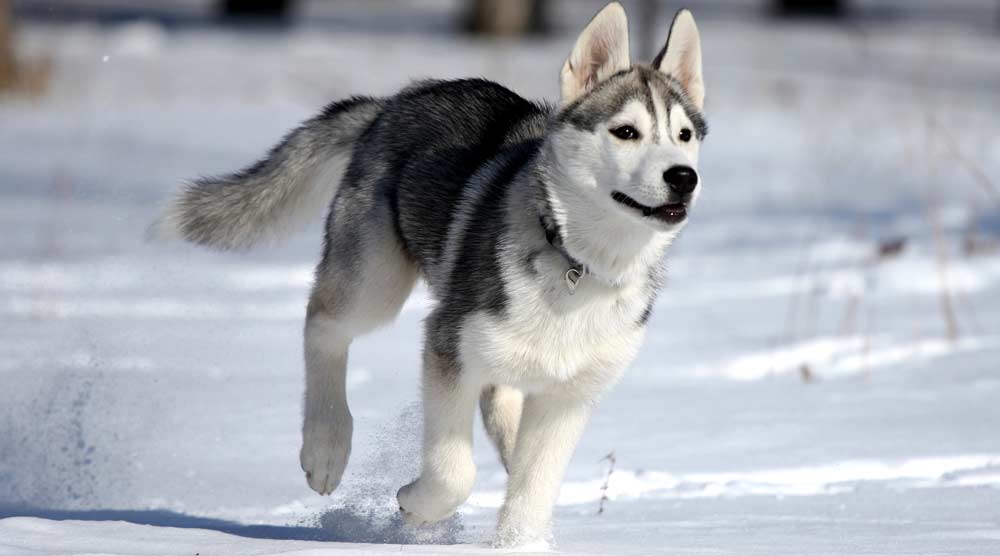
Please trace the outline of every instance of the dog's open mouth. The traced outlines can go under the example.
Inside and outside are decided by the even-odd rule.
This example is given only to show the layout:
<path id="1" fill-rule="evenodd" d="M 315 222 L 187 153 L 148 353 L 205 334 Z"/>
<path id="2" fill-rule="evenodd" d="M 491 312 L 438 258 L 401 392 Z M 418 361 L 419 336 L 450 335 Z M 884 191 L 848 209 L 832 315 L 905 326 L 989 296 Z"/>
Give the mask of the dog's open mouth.
<path id="1" fill-rule="evenodd" d="M 644 217 L 655 218 L 664 222 L 673 224 L 682 221 L 686 218 L 686 205 L 683 203 L 672 203 L 661 205 L 656 207 L 652 207 L 641 204 L 625 194 L 615 190 L 612 194 L 612 199 L 639 212 Z"/>

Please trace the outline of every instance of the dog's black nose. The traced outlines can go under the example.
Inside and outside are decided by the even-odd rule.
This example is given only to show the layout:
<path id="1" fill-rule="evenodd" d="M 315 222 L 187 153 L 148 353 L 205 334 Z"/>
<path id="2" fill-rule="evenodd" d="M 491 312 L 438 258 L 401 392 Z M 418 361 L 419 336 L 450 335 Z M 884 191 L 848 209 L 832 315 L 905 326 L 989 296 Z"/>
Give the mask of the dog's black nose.
<path id="1" fill-rule="evenodd" d="M 690 194 L 696 187 L 698 183 L 698 176 L 695 170 L 688 166 L 673 166 L 663 173 L 663 177 L 668 186 L 676 192 L 685 195 Z"/>

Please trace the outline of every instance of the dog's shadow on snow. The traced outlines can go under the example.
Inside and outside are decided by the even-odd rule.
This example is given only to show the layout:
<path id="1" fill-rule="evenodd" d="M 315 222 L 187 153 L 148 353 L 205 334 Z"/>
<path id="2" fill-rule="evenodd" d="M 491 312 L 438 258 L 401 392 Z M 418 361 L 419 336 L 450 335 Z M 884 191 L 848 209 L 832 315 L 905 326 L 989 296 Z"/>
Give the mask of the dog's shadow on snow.
<path id="1" fill-rule="evenodd" d="M 0 519 L 11 517 L 32 517 L 55 520 L 104 521 L 121 521 L 149 526 L 213 530 L 246 538 L 382 544 L 457 544 L 457 537 L 463 528 L 457 516 L 433 526 L 418 529 L 406 525 L 398 514 L 387 515 L 381 509 L 359 508 L 332 508 L 319 515 L 313 523 L 298 525 L 250 525 L 216 518 L 193 516 L 167 510 L 120 510 L 112 509 L 68 510 L 37 508 L 21 506 L 0 506 Z"/>

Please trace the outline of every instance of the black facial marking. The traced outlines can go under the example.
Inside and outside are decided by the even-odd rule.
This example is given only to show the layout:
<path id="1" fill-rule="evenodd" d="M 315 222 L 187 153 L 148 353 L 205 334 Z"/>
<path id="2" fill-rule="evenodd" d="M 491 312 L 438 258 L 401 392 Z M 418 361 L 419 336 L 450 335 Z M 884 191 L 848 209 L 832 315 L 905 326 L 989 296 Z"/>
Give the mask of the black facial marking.
<path id="1" fill-rule="evenodd" d="M 652 131 L 652 139 L 654 143 L 659 142 L 659 126 L 656 124 L 657 120 L 654 98 L 653 99 L 654 94 L 650 75 L 646 72 L 640 72 L 640 76 L 642 80 L 646 93 L 644 96 L 644 102 L 646 109 L 650 116 L 653 122 Z"/>
<path id="2" fill-rule="evenodd" d="M 659 71 L 645 65 L 636 65 L 629 69 L 616 73 L 564 108 L 557 116 L 557 122 L 568 124 L 584 131 L 594 131 L 597 126 L 605 123 L 621 111 L 625 104 L 634 100 L 640 101 L 645 105 L 651 116 L 655 116 L 652 94 L 654 88 L 662 96 L 668 119 L 670 110 L 674 104 L 681 104 L 692 124 L 695 135 L 698 139 L 702 139 L 708 134 L 708 128 L 703 115 L 694 105 L 677 80 Z"/>
<path id="3" fill-rule="evenodd" d="M 600 83 L 591 91 L 578 99 L 561 111 L 558 117 L 558 121 L 570 124 L 581 130 L 592 131 L 599 125 L 605 122 L 620 111 L 625 104 L 631 100 L 642 97 L 641 84 L 630 77 L 631 70 L 625 70 L 617 73 Z"/>

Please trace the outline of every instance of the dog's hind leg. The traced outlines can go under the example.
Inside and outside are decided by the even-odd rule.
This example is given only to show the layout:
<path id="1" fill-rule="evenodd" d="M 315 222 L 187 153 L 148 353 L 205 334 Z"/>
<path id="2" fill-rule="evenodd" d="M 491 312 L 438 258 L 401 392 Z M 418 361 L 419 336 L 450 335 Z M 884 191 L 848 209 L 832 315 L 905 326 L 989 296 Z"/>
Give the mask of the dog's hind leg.
<path id="1" fill-rule="evenodd" d="M 407 257 L 396 237 L 388 207 L 372 206 L 366 207 L 354 200 L 358 213 L 353 219 L 342 211 L 337 214 L 337 200 L 328 226 L 327 243 L 323 261 L 319 266 L 308 306 L 304 337 L 306 384 L 303 435 L 300 462 L 309 486 L 319 494 L 329 494 L 338 486 L 350 455 L 353 421 L 346 398 L 346 378 L 348 349 L 352 340 L 390 321 L 397 315 L 411 291 L 418 274 L 416 266 Z"/>
<path id="2" fill-rule="evenodd" d="M 306 372 L 306 384 L 303 431 L 303 442 L 300 453 L 300 462 L 309 486 L 320 494 L 329 494 L 338 486 L 350 454 L 353 420 L 346 400 L 346 372 L 347 358 L 351 337 L 334 316 L 322 311 L 316 311 L 311 301 L 305 326 L 304 349 Z"/>
<path id="3" fill-rule="evenodd" d="M 509 472 L 522 411 L 524 397 L 520 390 L 505 385 L 490 385 L 484 389 L 480 397 L 480 406 L 483 422 L 488 434 L 499 453 L 501 461 L 505 468 Z"/>

